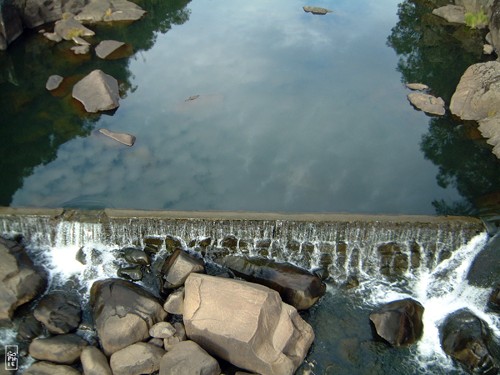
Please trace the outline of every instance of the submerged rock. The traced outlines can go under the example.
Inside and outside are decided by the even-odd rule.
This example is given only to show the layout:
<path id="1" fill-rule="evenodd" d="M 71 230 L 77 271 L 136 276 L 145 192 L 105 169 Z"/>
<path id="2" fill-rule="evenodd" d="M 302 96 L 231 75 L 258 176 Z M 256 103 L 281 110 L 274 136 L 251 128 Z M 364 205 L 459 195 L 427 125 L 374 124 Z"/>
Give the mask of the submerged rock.
<path id="1" fill-rule="evenodd" d="M 314 339 L 314 333 L 310 325 L 302 319 L 295 308 L 283 302 L 277 292 L 264 286 L 241 281 L 193 273 L 185 281 L 184 320 L 187 336 L 208 351 L 228 361 L 234 365 L 260 374 L 292 375 L 304 359 Z"/>
<path id="2" fill-rule="evenodd" d="M 319 277 L 303 269 L 288 263 L 280 263 L 266 258 L 229 256 L 224 259 L 224 265 L 230 269 L 238 276 L 248 281 L 264 285 L 279 292 L 284 302 L 289 304 L 300 310 L 304 310 L 309 308 L 326 292 L 326 286 Z"/>
<path id="3" fill-rule="evenodd" d="M 500 348 L 487 324 L 467 309 L 463 309 L 450 314 L 445 320 L 440 329 L 441 346 L 446 353 L 461 364 L 465 368 L 470 372 L 476 374 L 497 374 L 500 370 L 499 356 L 500 354 Z"/>
<path id="4" fill-rule="evenodd" d="M 218 362 L 197 344 L 192 341 L 184 341 L 174 346 L 161 358 L 160 367 L 160 375 L 168 375 L 175 374 L 184 375 L 192 374 L 215 375 L 219 375 L 221 372 Z"/>
<path id="5" fill-rule="evenodd" d="M 120 48 L 126 44 L 123 42 L 112 40 L 105 40 L 101 42 L 95 47 L 95 50 L 96 54 L 99 58 L 104 59 L 108 57 L 113 53 Z"/>
<path id="6" fill-rule="evenodd" d="M 325 8 L 313 6 L 303 6 L 303 10 L 308 13 L 311 13 L 317 15 L 323 15 L 333 12 L 330 10 Z"/>
<path id="7" fill-rule="evenodd" d="M 100 133 L 109 137 L 117 141 L 118 142 L 130 147 L 134 145 L 136 138 L 136 137 L 130 134 L 126 133 L 124 133 L 114 132 L 103 128 L 98 130 Z"/>
<path id="8" fill-rule="evenodd" d="M 374 325 L 377 335 L 392 345 L 397 347 L 410 345 L 416 342 L 422 336 L 423 330 L 423 324 L 422 319 L 424 308 L 418 301 L 409 298 L 391 302 L 384 305 L 377 310 L 371 313 L 369 318 Z"/>
<path id="9" fill-rule="evenodd" d="M 437 98 L 431 95 L 417 92 L 419 93 L 414 92 L 407 95 L 408 99 L 412 105 L 421 110 L 427 113 L 437 115 L 445 115 L 445 110 L 444 106 L 445 104 L 442 98 Z"/>
<path id="10" fill-rule="evenodd" d="M 448 5 L 437 8 L 432 11 L 432 15 L 433 14 L 442 18 L 451 23 L 465 24 L 465 8 L 462 6 L 448 4 Z"/>
<path id="11" fill-rule="evenodd" d="M 51 75 L 48 79 L 46 83 L 46 89 L 50 91 L 57 89 L 60 85 L 64 79 L 62 76 L 56 75 Z"/>
<path id="12" fill-rule="evenodd" d="M 92 287 L 90 303 L 98 337 L 105 354 L 109 355 L 132 344 L 149 338 L 149 329 L 156 323 L 164 320 L 167 315 L 158 301 L 153 295 L 140 286 L 124 280 L 116 279 L 107 279 L 94 282 Z"/>
<path id="13" fill-rule="evenodd" d="M 117 80 L 111 76 L 106 74 L 100 70 L 94 70 L 75 85 L 72 91 L 72 96 L 83 104 L 87 112 L 95 113 L 101 111 L 111 110 L 117 108 L 119 105 L 119 90 Z"/>
<path id="14" fill-rule="evenodd" d="M 46 277 L 35 269 L 32 261 L 26 253 L 24 248 L 16 242 L 7 240 L 0 237 L 0 321 L 9 321 L 13 316 L 15 309 L 39 296 L 46 286 Z"/>

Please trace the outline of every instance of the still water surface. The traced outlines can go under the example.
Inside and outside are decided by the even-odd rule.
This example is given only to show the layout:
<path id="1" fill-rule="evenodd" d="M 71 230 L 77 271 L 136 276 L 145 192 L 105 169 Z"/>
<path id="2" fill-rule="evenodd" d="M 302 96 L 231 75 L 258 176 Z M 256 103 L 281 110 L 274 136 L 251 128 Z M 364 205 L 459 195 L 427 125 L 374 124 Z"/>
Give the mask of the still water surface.
<path id="1" fill-rule="evenodd" d="M 303 12 L 304 1 L 277 0 L 233 1 L 204 1 L 142 4 L 149 12 L 146 18 L 127 27 L 96 26 L 95 42 L 109 37 L 130 42 L 135 52 L 131 57 L 107 62 L 94 57 L 78 58 L 67 52 L 70 44 L 53 45 L 36 34 L 25 36 L 1 56 L 5 72 L 1 80 L 2 136 L 8 139 L 0 162 L 1 174 L 11 176 L 1 187 L 1 204 L 15 206 L 63 206 L 198 210 L 321 211 L 372 213 L 436 213 L 435 202 L 450 204 L 471 197 L 460 192 L 456 183 L 438 184 L 437 177 L 444 167 L 430 160 L 422 150 L 422 140 L 429 130 L 430 117 L 410 107 L 398 63 L 400 57 L 387 41 L 398 20 L 398 0 L 318 1 L 316 5 L 332 8 L 334 12 L 322 17 Z M 43 88 L 48 75 L 60 74 L 74 81 L 96 68 L 117 77 L 124 91 L 119 108 L 112 114 L 86 115 L 69 95 L 71 86 L 55 97 Z M 96 132 L 100 128 L 134 134 L 138 141 L 130 148 L 116 143 Z M 500 163 L 491 160 L 489 149 L 482 144 L 483 154 L 498 172 Z M 466 68 L 458 58 L 456 78 Z M 490 193 L 491 182 L 480 193 Z"/>

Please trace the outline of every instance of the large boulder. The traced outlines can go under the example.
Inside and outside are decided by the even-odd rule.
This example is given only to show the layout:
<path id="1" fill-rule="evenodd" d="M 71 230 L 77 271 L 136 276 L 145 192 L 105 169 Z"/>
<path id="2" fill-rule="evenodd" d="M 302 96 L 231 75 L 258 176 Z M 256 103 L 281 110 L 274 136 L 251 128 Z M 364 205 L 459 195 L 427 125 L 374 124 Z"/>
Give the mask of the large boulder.
<path id="1" fill-rule="evenodd" d="M 107 22 L 112 21 L 134 21 L 140 19 L 146 12 L 141 7 L 134 3 L 126 0 L 91 0 L 75 18 L 83 22 L 87 22 L 91 23 L 103 21 Z"/>
<path id="2" fill-rule="evenodd" d="M 67 334 L 63 335 L 57 335 L 52 337 L 35 339 L 31 343 L 29 347 L 29 354 L 35 359 L 48 361 L 61 364 L 73 364 L 79 359 L 83 349 L 88 343 L 80 337 L 74 334 Z"/>
<path id="3" fill-rule="evenodd" d="M 281 298 L 277 292 L 263 285 L 193 273 L 185 281 L 184 322 L 187 336 L 209 352 L 218 356 L 241 368 L 263 374 L 293 374 L 304 359 L 314 339 L 314 333 L 310 325 L 302 319 L 295 308 L 282 302 Z"/>
<path id="4" fill-rule="evenodd" d="M 455 92 L 452 97 L 450 105 L 450 109 L 452 113 L 464 120 L 481 120 L 496 115 L 500 107 L 500 62 L 496 61 L 490 61 L 483 63 L 478 63 L 471 66 L 467 69 L 461 78 Z"/>
<path id="5" fill-rule="evenodd" d="M 113 375 L 107 359 L 105 355 L 97 347 L 91 346 L 86 346 L 82 351 L 80 357 L 81 362 L 85 375 Z"/>
<path id="6" fill-rule="evenodd" d="M 213 375 L 219 375 L 221 372 L 218 362 L 197 344 L 192 341 L 184 341 L 172 347 L 161 359 L 160 366 L 160 375 L 169 375 L 173 374 L 178 375 L 190 375 L 194 374 Z"/>
<path id="7" fill-rule="evenodd" d="M 448 5 L 437 8 L 432 11 L 432 14 L 444 18 L 447 22 L 461 24 L 465 24 L 465 9 L 463 6 L 455 5 L 448 4 Z"/>
<path id="8" fill-rule="evenodd" d="M 0 268 L 0 322 L 12 319 L 15 309 L 37 297 L 46 288 L 46 279 L 45 275 L 35 269 L 31 260 L 26 253 L 24 248 L 16 242 L 7 240 L 0 238 Z"/>
<path id="9" fill-rule="evenodd" d="M 121 279 L 107 279 L 97 281 L 92 285 L 90 303 L 97 333 L 102 347 L 106 355 L 110 355 L 115 352 L 137 342 L 146 340 L 149 336 L 149 329 L 156 323 L 164 320 L 167 315 L 158 301 L 153 295 L 140 286 Z"/>
<path id="10" fill-rule="evenodd" d="M 266 258 L 254 257 L 227 256 L 224 260 L 224 265 L 234 272 L 237 276 L 249 281 L 264 285 L 279 292 L 281 297 L 284 302 L 293 306 L 299 310 L 304 310 L 309 308 L 326 292 L 326 286 L 318 276 L 314 275 L 308 271 L 288 263 L 280 263 Z"/>
<path id="11" fill-rule="evenodd" d="M 79 299 L 76 295 L 58 291 L 46 295 L 39 301 L 34 311 L 34 317 L 47 327 L 48 331 L 54 334 L 64 334 L 76 330 L 80 324 L 82 312 Z"/>
<path id="12" fill-rule="evenodd" d="M 161 270 L 162 288 L 162 292 L 166 294 L 171 289 L 177 288 L 183 285 L 188 276 L 192 273 L 197 273 L 205 271 L 203 260 L 196 257 L 178 248 L 174 253 L 167 258 L 163 264 Z"/>
<path id="13" fill-rule="evenodd" d="M 129 346 L 118 351 L 113 354 L 110 359 L 110 365 L 114 375 L 130 375 L 151 374 L 160 369 L 160 361 L 165 353 L 165 350 L 156 346 L 146 343 L 140 342 Z"/>
<path id="14" fill-rule="evenodd" d="M 117 108 L 119 105 L 119 89 L 117 80 L 111 76 L 106 74 L 100 70 L 95 70 L 74 85 L 72 92 L 72 96 L 83 104 L 87 112 L 95 113 L 101 111 L 111 110 Z"/>
<path id="15" fill-rule="evenodd" d="M 418 301 L 409 298 L 388 303 L 382 306 L 377 310 L 371 313 L 369 317 L 375 328 L 377 335 L 392 345 L 397 347 L 410 345 L 417 341 L 422 336 L 423 330 L 423 324 L 422 319 L 424 308 Z"/>
<path id="16" fill-rule="evenodd" d="M 23 30 L 22 22 L 18 8 L 13 5 L 10 1 L 2 1 L 0 4 L 0 50 L 5 50 L 9 44 L 22 34 Z"/>
<path id="17" fill-rule="evenodd" d="M 478 374 L 497 374 L 500 370 L 500 348 L 487 324 L 467 309 L 463 309 L 455 312 L 447 317 L 440 328 L 440 334 L 441 346 L 446 353 L 461 364 L 466 369 L 471 373 Z"/>
<path id="18" fill-rule="evenodd" d="M 31 365 L 24 373 L 24 375 L 82 375 L 79 371 L 74 368 L 67 365 L 59 365 L 44 361 L 39 361 Z"/>

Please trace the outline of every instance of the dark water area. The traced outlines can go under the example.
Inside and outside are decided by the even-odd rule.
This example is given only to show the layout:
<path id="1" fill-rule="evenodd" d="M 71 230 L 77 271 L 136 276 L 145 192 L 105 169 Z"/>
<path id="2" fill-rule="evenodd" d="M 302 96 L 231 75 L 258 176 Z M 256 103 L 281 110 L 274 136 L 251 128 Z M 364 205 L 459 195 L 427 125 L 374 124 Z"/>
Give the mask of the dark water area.
<path id="1" fill-rule="evenodd" d="M 96 36 L 89 39 L 94 45 L 105 38 L 129 42 L 134 54 L 118 60 L 101 60 L 92 53 L 88 56 L 73 56 L 70 42 L 54 44 L 35 32 L 28 33 L 0 54 L 1 171 L 0 206 L 18 206 L 211 210 L 436 214 L 475 214 L 497 203 L 500 185 L 500 164 L 473 124 L 453 120 L 449 115 L 431 118 L 410 106 L 404 82 L 428 83 L 434 93 L 448 102 L 461 75 L 468 65 L 485 59 L 481 52 L 483 32 L 449 25 L 429 14 L 433 6 L 425 1 L 321 1 L 317 4 L 335 11 L 323 17 L 302 12 L 303 1 L 277 1 L 187 2 L 138 1 L 148 12 L 144 19 L 129 25 L 93 25 Z M 111 114 L 87 114 L 71 96 L 72 85 L 95 68 L 119 79 L 122 97 L 119 108 Z M 134 134 L 138 139 L 131 149 L 99 135 L 99 127 Z M 52 94 L 45 90 L 46 79 L 54 73 L 66 77 L 63 87 Z"/>

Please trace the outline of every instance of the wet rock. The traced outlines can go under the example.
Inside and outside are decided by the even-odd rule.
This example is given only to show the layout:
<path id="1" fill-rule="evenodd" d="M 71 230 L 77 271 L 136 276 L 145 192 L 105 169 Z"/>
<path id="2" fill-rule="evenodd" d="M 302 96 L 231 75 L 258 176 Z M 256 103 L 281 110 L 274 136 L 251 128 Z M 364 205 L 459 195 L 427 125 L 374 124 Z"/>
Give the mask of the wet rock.
<path id="1" fill-rule="evenodd" d="M 54 32 L 47 32 L 43 33 L 43 36 L 49 40 L 53 41 L 57 43 L 61 42 L 63 39 L 60 35 Z"/>
<path id="2" fill-rule="evenodd" d="M 73 42 L 74 42 L 78 45 L 85 46 L 90 46 L 90 43 L 88 42 L 84 39 L 78 36 L 72 38 Z"/>
<path id="3" fill-rule="evenodd" d="M 422 111 L 430 114 L 439 115 L 445 115 L 445 110 L 444 106 L 445 104 L 443 99 L 439 97 L 437 98 L 431 95 L 418 92 L 414 92 L 409 94 L 408 94 L 407 98 L 413 106 Z"/>
<path id="4" fill-rule="evenodd" d="M 168 316 L 156 298 L 140 286 L 124 280 L 116 279 L 97 280 L 92 286 L 90 303 L 97 333 L 102 347 L 107 356 L 132 344 L 149 338 L 149 329 L 156 323 L 164 320 Z"/>
<path id="5" fill-rule="evenodd" d="M 379 309 L 370 314 L 370 319 L 373 324 L 378 335 L 392 345 L 397 347 L 410 345 L 414 343 L 422 336 L 423 330 L 423 326 L 422 317 L 424 310 L 423 306 L 419 302 L 409 298 L 391 302 L 384 305 Z"/>
<path id="6" fill-rule="evenodd" d="M 326 286 L 319 277 L 303 269 L 288 263 L 279 263 L 266 258 L 249 257 L 229 256 L 224 259 L 224 265 L 234 272 L 236 276 L 240 277 L 248 281 L 264 285 L 279 292 L 284 302 L 289 304 L 300 310 L 304 310 L 309 308 L 326 292 Z"/>
<path id="7" fill-rule="evenodd" d="M 500 159 L 500 112 L 492 117 L 484 118 L 486 119 L 479 120 L 479 130 L 484 138 L 486 138 L 488 144 L 492 145 L 493 149 L 492 151 L 495 156 Z"/>
<path id="8" fill-rule="evenodd" d="M 40 361 L 32 364 L 24 373 L 24 375 L 82 375 L 79 371 L 72 367 L 65 365 L 59 365 L 44 361 Z"/>
<path id="9" fill-rule="evenodd" d="M 179 288 L 179 289 L 171 293 L 167 298 L 163 306 L 164 310 L 171 314 L 182 315 L 183 313 L 184 292 L 184 288 Z"/>
<path id="10" fill-rule="evenodd" d="M 451 99 L 450 108 L 451 112 L 464 120 L 480 120 L 495 116 L 499 110 L 500 100 L 500 62 L 496 61 L 490 61 L 488 62 L 475 64 L 469 67 L 462 76 L 458 85 Z"/>
<path id="11" fill-rule="evenodd" d="M 106 74 L 100 70 L 95 70 L 81 80 L 73 87 L 72 96 L 83 104 L 87 112 L 95 113 L 96 112 L 110 110 L 119 107 L 119 92 L 118 83 L 115 78 Z"/>
<path id="12" fill-rule="evenodd" d="M 71 40 L 75 37 L 95 36 L 95 33 L 93 31 L 84 26 L 72 16 L 61 19 L 55 23 L 54 28 L 54 32 L 58 35 L 65 40 Z"/>
<path id="13" fill-rule="evenodd" d="M 62 82 L 64 78 L 62 76 L 56 75 L 51 75 L 48 79 L 46 83 L 46 89 L 50 91 L 54 90 L 58 88 Z"/>
<path id="14" fill-rule="evenodd" d="M 132 135 L 127 133 L 123 133 L 115 132 L 102 128 L 98 130 L 100 133 L 105 135 L 117 141 L 118 142 L 130 147 L 134 145 L 136 138 L 136 137 Z"/>
<path id="15" fill-rule="evenodd" d="M 183 324 L 179 322 L 175 322 L 173 325 L 174 329 L 175 327 L 175 332 L 173 336 L 163 339 L 163 343 L 165 350 L 170 351 L 174 345 L 187 340 L 187 337 L 184 325 Z"/>
<path id="16" fill-rule="evenodd" d="M 171 289 L 179 287 L 183 285 L 189 274 L 199 272 L 204 272 L 204 261 L 182 250 L 176 249 L 173 254 L 166 259 L 161 269 L 162 289 L 164 293 Z"/>
<path id="17" fill-rule="evenodd" d="M 151 257 L 159 252 L 162 246 L 164 241 L 162 238 L 154 237 L 145 237 L 143 240 L 145 245 L 144 252 L 145 252 Z"/>
<path id="18" fill-rule="evenodd" d="M 82 351 L 80 358 L 82 364 L 83 370 L 85 375 L 113 375 L 107 359 L 105 355 L 98 348 L 94 346 L 86 346 Z"/>
<path id="19" fill-rule="evenodd" d="M 166 375 L 175 374 L 184 375 L 193 374 L 214 375 L 218 375 L 221 373 L 220 368 L 216 360 L 212 357 L 196 343 L 192 341 L 185 341 L 176 345 L 161 358 L 160 367 L 160 375 Z"/>
<path id="20" fill-rule="evenodd" d="M 292 374 L 303 361 L 314 338 L 313 330 L 300 316 L 295 308 L 283 302 L 277 292 L 264 286 L 237 280 L 220 278 L 196 273 L 191 273 L 185 283 L 184 320 L 187 336 L 208 351 L 241 368 L 263 374 Z M 178 343 L 172 350 L 179 348 L 184 343 Z"/>
<path id="21" fill-rule="evenodd" d="M 333 12 L 330 10 L 325 8 L 313 6 L 303 6 L 303 10 L 308 13 L 311 13 L 317 15 L 323 15 Z"/>
<path id="22" fill-rule="evenodd" d="M 421 83 L 407 83 L 406 86 L 408 89 L 420 91 L 424 91 L 429 89 L 430 88 L 426 85 Z"/>
<path id="23" fill-rule="evenodd" d="M 82 312 L 79 299 L 76 295 L 56 291 L 46 295 L 41 299 L 34 310 L 34 315 L 36 319 L 43 323 L 50 333 L 57 334 L 61 334 L 68 333 L 77 329 L 80 323 Z"/>
<path id="24" fill-rule="evenodd" d="M 133 248 L 126 248 L 121 250 L 123 258 L 129 263 L 139 265 L 145 266 L 149 266 L 151 264 L 151 260 L 149 256 L 143 251 L 139 249 Z"/>
<path id="25" fill-rule="evenodd" d="M 222 246 L 231 250 L 236 250 L 238 243 L 238 239 L 233 235 L 227 235 L 229 236 L 225 236 L 221 243 Z"/>
<path id="26" fill-rule="evenodd" d="M 112 40 L 105 40 L 101 42 L 94 48 L 97 56 L 102 59 L 105 59 L 112 54 L 117 50 L 126 44 L 123 42 Z"/>
<path id="27" fill-rule="evenodd" d="M 498 285 L 492 292 L 490 295 L 488 302 L 488 306 L 493 310 L 497 312 L 500 312 L 500 285 Z"/>
<path id="28" fill-rule="evenodd" d="M 74 334 L 67 334 L 63 335 L 59 335 L 47 338 L 40 338 L 33 340 L 29 346 L 29 354 L 34 358 L 38 360 L 44 360 L 61 364 L 73 364 L 78 360 L 84 347 L 88 345 L 86 341 L 80 337 Z"/>
<path id="29" fill-rule="evenodd" d="M 469 269 L 467 276 L 467 280 L 471 285 L 483 288 L 490 288 L 498 283 L 500 279 L 500 233 L 491 238 L 481 252 L 476 256 Z"/>
<path id="30" fill-rule="evenodd" d="M 183 248 L 183 246 L 181 240 L 175 236 L 167 235 L 165 239 L 165 241 L 166 247 L 169 252 L 174 252 L 175 250 Z"/>
<path id="31" fill-rule="evenodd" d="M 126 0 L 102 0 L 98 1 L 90 1 L 75 18 L 79 21 L 93 23 L 103 21 L 107 22 L 110 21 L 134 21 L 140 19 L 146 13 L 144 10 L 134 3 Z"/>
<path id="32" fill-rule="evenodd" d="M 0 275 L 0 321 L 8 321 L 12 318 L 16 308 L 30 301 L 39 295 L 46 288 L 46 280 L 45 275 L 35 269 L 33 263 L 22 246 L 15 242 L 0 238 Z"/>
<path id="33" fill-rule="evenodd" d="M 5 50 L 10 43 L 16 39 L 21 35 L 23 31 L 23 27 L 21 17 L 17 7 L 10 3 L 5 1 L 0 3 L 0 50 Z"/>
<path id="34" fill-rule="evenodd" d="M 487 324 L 467 309 L 461 309 L 447 316 L 440 329 L 440 334 L 441 346 L 446 353 L 461 364 L 468 372 L 476 374 L 496 374 L 500 369 L 499 358 L 500 348 L 495 341 L 491 331 Z"/>
<path id="35" fill-rule="evenodd" d="M 139 343 L 135 343 L 112 354 L 110 360 L 110 366 L 114 375 L 130 375 L 151 374 L 160 369 L 160 361 L 165 353 L 165 350 L 156 346 L 146 343 L 141 342 Z"/>
<path id="36" fill-rule="evenodd" d="M 128 267 L 120 267 L 117 271 L 117 276 L 128 280 L 135 281 L 139 281 L 143 279 L 144 275 L 141 266 L 132 266 Z"/>
<path id="37" fill-rule="evenodd" d="M 43 327 L 42 323 L 37 320 L 32 314 L 30 314 L 22 319 L 18 327 L 17 332 L 17 340 L 31 342 L 35 338 L 39 336 L 43 333 Z"/>
<path id="38" fill-rule="evenodd" d="M 150 328 L 149 333 L 150 336 L 154 338 L 158 338 L 163 339 L 168 338 L 174 335 L 176 331 L 174 327 L 170 323 L 166 322 L 158 322 Z"/>
<path id="39" fill-rule="evenodd" d="M 465 9 L 463 6 L 453 5 L 448 5 L 437 8 L 432 11 L 432 14 L 445 19 L 447 22 L 461 24 L 465 24 Z"/>
<path id="40" fill-rule="evenodd" d="M 77 45 L 79 46 L 74 46 L 70 48 L 72 52 L 76 55 L 85 55 L 89 53 L 90 51 L 90 47 L 85 45 Z"/>

